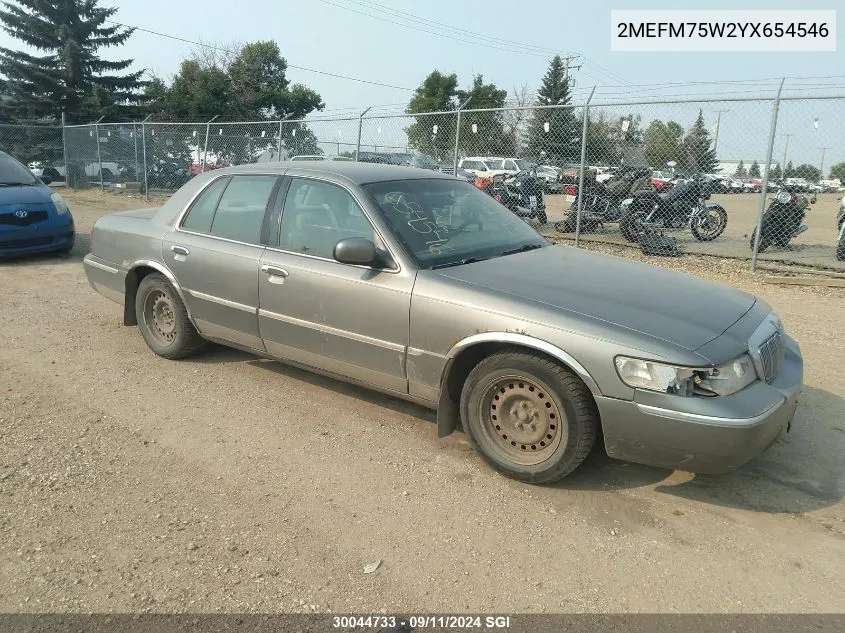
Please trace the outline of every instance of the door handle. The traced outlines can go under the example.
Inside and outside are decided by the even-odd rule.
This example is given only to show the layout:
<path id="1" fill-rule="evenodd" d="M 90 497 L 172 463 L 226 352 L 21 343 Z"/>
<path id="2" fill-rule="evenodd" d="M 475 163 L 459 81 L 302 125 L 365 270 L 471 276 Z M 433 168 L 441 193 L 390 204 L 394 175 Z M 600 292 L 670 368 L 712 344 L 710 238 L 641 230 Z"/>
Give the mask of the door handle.
<path id="1" fill-rule="evenodd" d="M 174 254 L 186 256 L 190 253 L 189 249 L 183 246 L 179 245 L 172 245 L 171 250 Z"/>
<path id="2" fill-rule="evenodd" d="M 281 268 L 275 266 L 267 265 L 261 265 L 261 271 L 266 273 L 269 275 L 283 278 L 288 277 L 288 272 Z"/>

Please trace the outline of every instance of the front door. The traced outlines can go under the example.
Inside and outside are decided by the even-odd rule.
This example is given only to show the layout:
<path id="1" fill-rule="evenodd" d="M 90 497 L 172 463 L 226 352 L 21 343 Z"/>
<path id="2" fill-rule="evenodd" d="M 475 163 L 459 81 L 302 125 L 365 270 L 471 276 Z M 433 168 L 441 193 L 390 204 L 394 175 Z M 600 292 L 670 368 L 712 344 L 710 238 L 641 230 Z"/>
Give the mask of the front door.
<path id="1" fill-rule="evenodd" d="M 264 247 L 261 239 L 262 227 L 269 202 L 279 178 L 271 175 L 238 175 L 216 179 L 196 199 L 178 227 L 171 231 L 163 240 L 162 257 L 182 287 L 186 303 L 197 328 L 203 335 L 259 350 L 264 349 L 258 330 L 259 266 Z"/>
<path id="2" fill-rule="evenodd" d="M 400 393 L 408 393 L 405 359 L 408 344 L 410 303 L 414 274 L 394 266 L 391 270 L 342 264 L 333 259 L 333 248 L 342 238 L 359 236 L 373 239 L 378 248 L 386 248 L 349 189 L 323 180 L 293 177 L 284 200 L 278 246 L 269 248 L 262 254 L 259 281 L 259 327 L 267 352 Z"/>

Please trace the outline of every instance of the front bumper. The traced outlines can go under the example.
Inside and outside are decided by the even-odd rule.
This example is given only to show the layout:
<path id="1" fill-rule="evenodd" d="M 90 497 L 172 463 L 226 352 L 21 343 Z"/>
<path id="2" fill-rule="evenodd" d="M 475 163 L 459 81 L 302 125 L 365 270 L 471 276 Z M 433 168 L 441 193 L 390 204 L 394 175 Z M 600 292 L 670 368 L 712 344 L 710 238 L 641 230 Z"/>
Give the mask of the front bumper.
<path id="1" fill-rule="evenodd" d="M 715 398 L 685 398 L 660 394 L 638 392 L 633 401 L 601 397 L 596 398 L 602 421 L 606 449 L 609 456 L 627 461 L 703 474 L 718 474 L 736 469 L 763 452 L 789 430 L 796 410 L 803 379 L 803 361 L 797 344 L 786 336 L 786 351 L 780 373 L 770 384 L 760 381 L 731 396 Z"/>
<path id="2" fill-rule="evenodd" d="M 67 214 L 67 220 L 63 222 L 52 222 L 23 227 L 18 227 L 0 230 L 0 258 L 9 258 L 48 252 L 68 250 L 73 247 L 75 239 L 75 228 L 72 216 Z"/>

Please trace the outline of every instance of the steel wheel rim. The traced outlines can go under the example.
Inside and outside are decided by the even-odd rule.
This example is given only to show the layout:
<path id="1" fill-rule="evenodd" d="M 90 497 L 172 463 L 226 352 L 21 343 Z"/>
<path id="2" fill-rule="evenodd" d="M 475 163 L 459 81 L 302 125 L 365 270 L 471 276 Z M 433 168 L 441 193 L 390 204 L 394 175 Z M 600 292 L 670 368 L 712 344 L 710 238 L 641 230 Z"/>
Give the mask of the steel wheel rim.
<path id="1" fill-rule="evenodd" d="M 697 222 L 699 231 L 708 236 L 716 234 L 719 232 L 723 224 L 721 215 L 718 211 L 710 210 L 711 211 L 706 211 L 700 215 Z"/>
<path id="2" fill-rule="evenodd" d="M 167 346 L 173 343 L 178 333 L 175 307 L 169 295 L 160 289 L 153 289 L 146 294 L 144 301 L 144 323 L 147 330 L 160 345 Z"/>
<path id="3" fill-rule="evenodd" d="M 566 416 L 551 396 L 548 388 L 535 379 L 517 375 L 508 375 L 492 379 L 484 389 L 479 404 L 478 414 L 481 428 L 487 444 L 495 455 L 505 461 L 523 466 L 536 466 L 551 458 L 568 438 L 568 426 Z"/>

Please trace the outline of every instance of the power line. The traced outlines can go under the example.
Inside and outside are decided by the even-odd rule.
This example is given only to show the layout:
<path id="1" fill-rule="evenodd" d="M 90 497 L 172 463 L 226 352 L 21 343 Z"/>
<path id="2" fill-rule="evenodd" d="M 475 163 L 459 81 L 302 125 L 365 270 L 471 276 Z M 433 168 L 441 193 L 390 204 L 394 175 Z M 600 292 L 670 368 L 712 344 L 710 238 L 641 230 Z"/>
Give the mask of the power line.
<path id="1" fill-rule="evenodd" d="M 217 46 L 199 42 L 185 38 L 126 24 L 111 20 L 105 20 L 105 22 L 146 33 L 201 47 L 228 53 L 237 52 L 232 50 Z M 291 64 L 286 67 L 303 71 L 361 83 L 412 92 L 416 89 L 363 79 Z"/>

